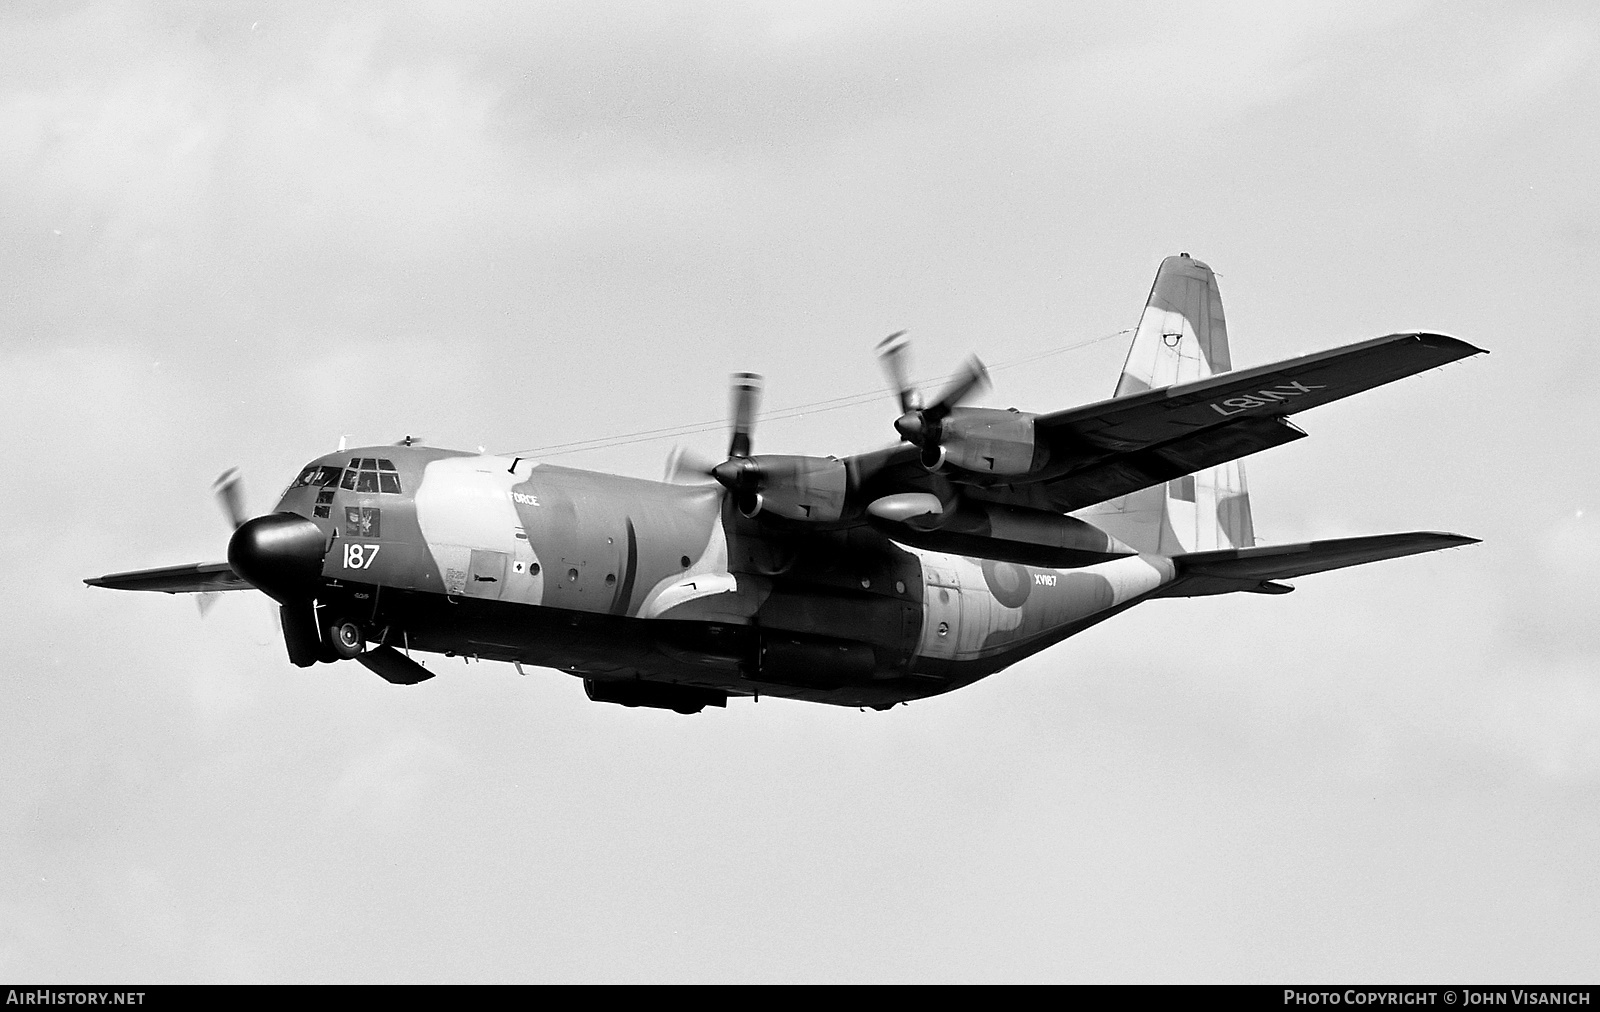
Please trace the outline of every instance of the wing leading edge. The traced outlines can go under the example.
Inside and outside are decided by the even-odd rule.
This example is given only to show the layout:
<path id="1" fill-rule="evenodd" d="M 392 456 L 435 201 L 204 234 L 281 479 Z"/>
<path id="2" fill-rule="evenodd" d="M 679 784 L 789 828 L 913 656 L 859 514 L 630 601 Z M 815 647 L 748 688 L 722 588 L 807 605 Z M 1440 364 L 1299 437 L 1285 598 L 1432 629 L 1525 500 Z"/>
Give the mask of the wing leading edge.
<path id="1" fill-rule="evenodd" d="M 253 585 L 240 578 L 226 562 L 189 564 L 153 569 L 123 572 L 83 580 L 89 586 L 121 590 L 164 592 L 169 594 L 188 593 L 207 593 L 223 591 L 254 589 Z"/>

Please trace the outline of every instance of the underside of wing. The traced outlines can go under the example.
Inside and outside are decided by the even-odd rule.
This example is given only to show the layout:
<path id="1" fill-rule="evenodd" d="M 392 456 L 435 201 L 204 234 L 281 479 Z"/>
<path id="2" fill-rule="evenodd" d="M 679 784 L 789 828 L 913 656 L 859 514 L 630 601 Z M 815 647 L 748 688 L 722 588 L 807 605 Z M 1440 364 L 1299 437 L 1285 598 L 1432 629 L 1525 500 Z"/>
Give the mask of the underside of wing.
<path id="1" fill-rule="evenodd" d="M 1292 589 L 1274 581 L 1437 550 L 1477 543 L 1478 539 L 1455 534 L 1435 532 L 1412 532 L 1196 553 L 1176 556 L 1177 578 L 1156 596 L 1188 597 L 1242 591 L 1265 593 L 1282 593 Z"/>
<path id="2" fill-rule="evenodd" d="M 252 585 L 238 576 L 227 562 L 214 562 L 183 565 L 153 569 L 123 572 L 85 580 L 86 585 L 111 589 L 172 593 L 207 593 L 223 591 L 253 589 Z"/>
<path id="3" fill-rule="evenodd" d="M 1186 434 L 1166 442 L 1088 457 L 1082 466 L 1058 477 L 1025 484 L 972 487 L 968 493 L 975 498 L 1036 509 L 1067 512 L 1122 496 L 1305 437 L 1306 433 L 1284 417 L 1264 415 Z"/>

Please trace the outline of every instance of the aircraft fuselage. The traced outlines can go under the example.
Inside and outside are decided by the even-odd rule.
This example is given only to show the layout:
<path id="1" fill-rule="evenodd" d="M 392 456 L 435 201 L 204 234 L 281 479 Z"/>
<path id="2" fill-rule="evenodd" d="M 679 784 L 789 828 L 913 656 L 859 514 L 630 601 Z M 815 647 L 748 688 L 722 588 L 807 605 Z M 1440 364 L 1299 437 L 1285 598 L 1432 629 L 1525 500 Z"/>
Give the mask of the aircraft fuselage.
<path id="1" fill-rule="evenodd" d="M 573 469 L 520 458 L 391 445 L 332 454 L 310 464 L 276 509 L 314 521 L 327 544 L 313 609 L 324 635 L 330 621 L 358 621 L 371 639 L 399 648 L 551 667 L 586 677 L 593 693 L 642 681 L 708 694 L 783 696 L 844 705 L 881 706 L 949 691 L 998 670 L 1132 604 L 1173 578 L 1173 563 L 1162 556 L 1132 556 L 1077 569 L 1054 570 L 901 547 L 868 526 L 790 534 L 739 514 L 719 485 L 677 485 Z"/>

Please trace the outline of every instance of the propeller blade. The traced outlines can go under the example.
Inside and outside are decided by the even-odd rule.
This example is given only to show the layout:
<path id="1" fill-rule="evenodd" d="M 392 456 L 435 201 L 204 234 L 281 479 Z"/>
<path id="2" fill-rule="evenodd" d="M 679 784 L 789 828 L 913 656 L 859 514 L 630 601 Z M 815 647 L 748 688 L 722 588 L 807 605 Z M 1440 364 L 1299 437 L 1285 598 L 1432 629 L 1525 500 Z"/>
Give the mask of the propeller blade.
<path id="1" fill-rule="evenodd" d="M 952 380 L 941 393 L 937 400 L 924 411 L 931 419 L 941 419 L 952 409 L 988 385 L 989 381 L 986 369 L 977 357 L 973 356 L 968 359 L 963 368 Z"/>
<path id="2" fill-rule="evenodd" d="M 877 347 L 880 363 L 892 389 L 896 393 L 903 413 L 917 409 L 920 405 L 920 398 L 916 390 L 911 387 L 908 375 L 908 364 L 909 342 L 905 336 L 907 332 L 902 330 L 889 336 L 879 343 Z"/>
<path id="3" fill-rule="evenodd" d="M 236 466 L 225 471 L 214 481 L 213 492 L 235 531 L 248 519 L 244 511 L 240 471 Z"/>
<path id="4" fill-rule="evenodd" d="M 670 453 L 666 462 L 663 480 L 670 483 L 679 484 L 703 483 L 712 478 L 714 469 L 720 462 L 689 448 L 677 446 Z"/>
<path id="5" fill-rule="evenodd" d="M 729 457 L 748 457 L 751 451 L 751 436 L 761 391 L 761 376 L 751 373 L 736 373 L 731 377 L 732 387 L 730 413 L 732 420 L 732 435 L 728 453 Z"/>

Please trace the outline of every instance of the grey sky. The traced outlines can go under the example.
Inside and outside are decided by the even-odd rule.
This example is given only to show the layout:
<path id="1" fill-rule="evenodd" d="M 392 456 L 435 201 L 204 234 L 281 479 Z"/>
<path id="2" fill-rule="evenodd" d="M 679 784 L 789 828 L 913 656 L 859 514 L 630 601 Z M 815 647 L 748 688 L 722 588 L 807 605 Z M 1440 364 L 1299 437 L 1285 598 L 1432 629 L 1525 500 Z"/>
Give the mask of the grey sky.
<path id="1" fill-rule="evenodd" d="M 0 487 L 0 742 L 0 977 L 32 980 L 1585 980 L 1599 975 L 1600 613 L 1600 410 L 1592 265 L 1600 248 L 1600 19 L 1589 4 L 1338 3 L 1241 5 L 636 5 L 10 4 L 0 11 L 0 410 L 10 467 Z M 1295 595 L 1150 603 L 966 690 L 881 714 L 763 700 L 689 718 L 592 704 L 569 676 L 453 662 L 427 685 L 399 690 L 353 668 L 292 669 L 259 595 L 230 595 L 203 622 L 188 600 L 87 590 L 83 576 L 223 556 L 227 535 L 208 483 L 241 464 L 252 511 L 338 438 L 516 449 L 720 418 L 732 370 L 764 372 L 770 409 L 882 388 L 872 344 L 909 326 L 917 375 L 934 378 L 975 350 L 996 367 L 989 403 L 1042 411 L 1110 396 L 1126 339 L 1107 340 L 1012 369 L 1006 363 L 1133 327 L 1160 257 L 1185 249 L 1218 270 L 1237 364 L 1248 365 L 1418 326 L 1455 334 L 1493 353 L 1301 417 L 1313 437 L 1248 460 L 1258 534 L 1265 541 L 1435 528 L 1484 538 L 1481 546 L 1300 580 Z M 888 392 L 860 406 L 761 424 L 755 443 L 767 451 L 854 452 L 893 438 Z M 561 456 L 560 462 L 656 477 L 671 440 Z M 724 434 L 683 440 L 715 453 Z"/>

